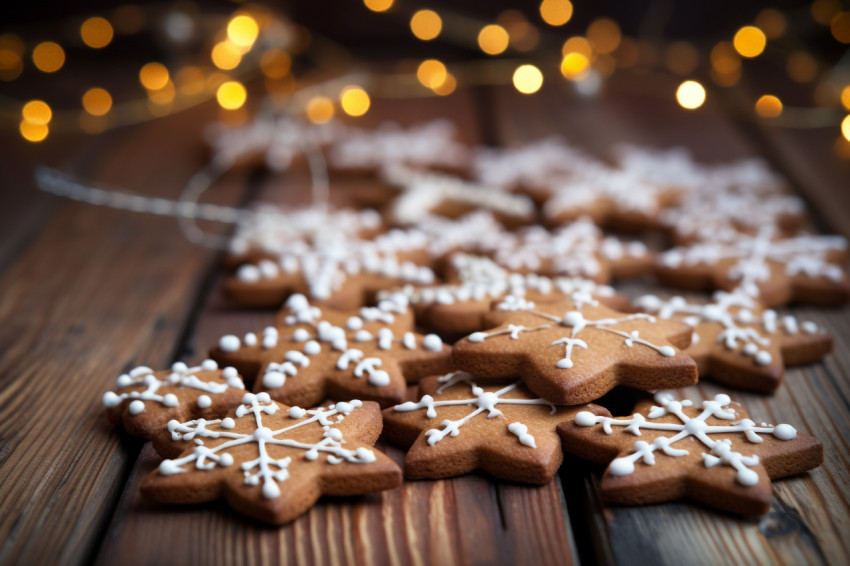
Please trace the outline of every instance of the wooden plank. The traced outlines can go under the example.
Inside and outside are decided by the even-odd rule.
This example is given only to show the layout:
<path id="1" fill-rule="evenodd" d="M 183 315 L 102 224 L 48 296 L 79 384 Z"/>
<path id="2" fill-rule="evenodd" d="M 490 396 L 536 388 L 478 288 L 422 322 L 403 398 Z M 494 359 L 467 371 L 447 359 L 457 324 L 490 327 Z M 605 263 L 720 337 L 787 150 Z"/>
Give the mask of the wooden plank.
<path id="1" fill-rule="evenodd" d="M 0 432 L 3 442 L 0 466 L 0 501 L 4 502 L 0 526 L 0 563 L 89 563 L 140 445 L 118 435 L 106 424 L 98 401 L 121 371 L 139 362 L 157 366 L 167 363 L 184 327 L 212 254 L 186 242 L 173 219 L 149 217 L 62 201 L 51 220 L 0 277 Z M 196 153 L 198 129 L 208 109 L 189 112 L 128 130 L 100 154 L 92 177 L 98 182 L 118 185 L 153 195 L 175 197 L 198 164 Z"/>
<path id="2" fill-rule="evenodd" d="M 846 527 L 850 522 L 850 486 L 847 435 L 850 430 L 850 352 L 848 348 L 849 308 L 810 309 L 790 308 L 790 313 L 817 322 L 835 336 L 835 353 L 821 363 L 788 370 L 785 385 L 772 397 L 725 390 L 708 381 L 682 391 L 686 396 L 698 400 L 724 391 L 745 405 L 752 416 L 774 422 L 787 422 L 823 441 L 826 455 L 823 467 L 801 476 L 775 482 L 773 510 L 761 520 L 728 516 L 686 503 L 674 503 L 638 508 L 611 507 L 602 503 L 595 489 L 596 473 L 562 472 L 564 481 L 585 483 L 565 485 L 569 497 L 586 496 L 587 514 L 578 516 L 587 520 L 592 540 L 586 541 L 577 534 L 582 559 L 623 564 L 682 564 L 745 563 L 749 564 L 850 563 L 850 548 L 846 539 Z M 624 141 L 660 147 L 683 145 L 691 149 L 697 159 L 707 162 L 759 155 L 761 150 L 711 101 L 698 112 L 687 112 L 675 106 L 672 95 L 676 86 L 625 75 L 609 83 L 604 94 L 587 100 L 553 87 L 530 98 L 506 88 L 497 93 L 494 114 L 503 117 L 499 133 L 507 139 L 529 140 L 559 132 L 572 142 L 602 156 L 616 143 Z M 621 286 L 631 295 L 661 290 L 657 287 L 643 283 Z M 821 161 L 815 153 L 806 154 L 805 169 L 814 172 Z M 824 183 L 822 202 L 837 202 L 829 194 L 841 185 Z M 838 214 L 847 227 L 847 206 Z M 541 108 L 536 117 L 531 108 Z"/>
<path id="3" fill-rule="evenodd" d="M 146 503 L 138 497 L 138 483 L 160 460 L 146 447 L 128 482 L 98 559 L 99 563 L 148 564 L 249 563 L 272 564 L 308 563 L 315 564 L 486 564 L 528 562 L 571 564 L 574 560 L 569 523 L 557 481 L 538 488 L 498 483 L 476 474 L 450 480 L 406 482 L 395 490 L 358 498 L 323 498 L 314 508 L 287 526 L 272 529 L 240 518 L 221 504 L 185 509 L 167 508 Z M 469 93 L 460 92 L 449 99 L 397 100 L 375 100 L 368 116 L 371 126 L 391 117 L 406 125 L 435 117 L 447 116 L 458 120 L 462 135 L 469 143 L 478 141 L 478 129 Z M 251 331 L 271 321 L 271 313 L 235 310 L 225 307 L 214 289 L 200 312 L 184 349 L 187 356 L 197 362 L 222 334 Z M 264 197 L 303 202 L 308 183 L 303 170 L 264 184 Z M 382 444 L 378 447 L 402 463 L 404 452 Z M 349 185 L 341 181 L 334 189 L 344 192 Z"/>

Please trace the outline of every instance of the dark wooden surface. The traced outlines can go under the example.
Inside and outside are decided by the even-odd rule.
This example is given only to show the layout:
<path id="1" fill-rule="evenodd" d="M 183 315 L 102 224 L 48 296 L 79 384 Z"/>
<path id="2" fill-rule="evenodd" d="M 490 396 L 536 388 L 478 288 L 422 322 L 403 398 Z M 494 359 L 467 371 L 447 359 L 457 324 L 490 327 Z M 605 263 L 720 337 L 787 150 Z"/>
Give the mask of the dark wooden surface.
<path id="1" fill-rule="evenodd" d="M 772 513 L 762 519 L 739 519 L 681 502 L 642 508 L 608 508 L 598 500 L 593 469 L 569 458 L 558 478 L 539 489 L 503 483 L 478 475 L 442 481 L 407 482 L 394 491 L 353 499 L 327 499 L 285 528 L 267 528 L 239 518 L 221 503 L 176 510 L 144 502 L 136 486 L 158 461 L 151 448 L 112 429 L 103 418 L 100 399 L 119 373 L 136 364 L 164 367 L 177 359 L 197 362 L 222 333 L 242 333 L 271 321 L 272 313 L 226 309 L 217 293 L 218 255 L 186 242 L 174 220 L 103 209 L 36 194 L 29 176 L 34 162 L 56 163 L 95 182 L 173 198 L 204 159 L 199 128 L 216 114 L 210 105 L 88 140 L 58 139 L 36 149 L 4 133 L 3 190 L 0 199 L 0 563 L 5 564 L 176 564 L 291 563 L 314 564 L 453 564 L 614 562 L 619 564 L 742 563 L 850 563 L 850 451 L 850 321 L 847 309 L 792 309 L 834 332 L 836 352 L 822 363 L 789 370 L 785 384 L 773 397 L 732 392 L 755 417 L 791 423 L 825 442 L 826 464 L 809 474 L 776 483 Z M 649 92 L 643 77 L 622 77 L 597 98 L 583 99 L 557 86 L 528 98 L 506 88 L 479 88 L 444 99 L 376 100 L 364 123 L 372 125 L 390 117 L 409 124 L 442 115 L 457 121 L 467 143 L 518 143 L 556 132 L 599 155 L 621 140 L 659 146 L 686 145 L 704 162 L 763 155 L 785 174 L 814 207 L 816 228 L 848 233 L 850 214 L 845 186 L 850 167 L 832 156 L 831 132 L 780 132 L 738 119 L 735 96 L 723 96 L 695 113 L 676 108 L 662 81 Z M 307 178 L 303 170 L 270 179 L 241 170 L 225 177 L 211 194 L 217 202 L 238 204 L 250 198 L 303 201 Z M 721 390 L 707 381 L 687 391 L 698 398 Z M 645 280 L 623 288 L 632 294 L 652 287 Z M 403 452 L 383 446 L 399 462 Z"/>

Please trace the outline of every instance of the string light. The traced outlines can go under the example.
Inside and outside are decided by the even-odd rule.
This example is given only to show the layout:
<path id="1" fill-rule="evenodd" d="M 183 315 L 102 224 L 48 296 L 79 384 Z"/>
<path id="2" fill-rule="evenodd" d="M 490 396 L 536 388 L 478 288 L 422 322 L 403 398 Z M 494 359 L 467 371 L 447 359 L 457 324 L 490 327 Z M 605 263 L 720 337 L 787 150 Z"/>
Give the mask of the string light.
<path id="1" fill-rule="evenodd" d="M 306 107 L 306 117 L 312 122 L 318 124 L 322 124 L 326 123 L 332 119 L 335 112 L 333 103 L 330 98 L 323 96 L 316 96 L 309 101 Z"/>
<path id="2" fill-rule="evenodd" d="M 841 103 L 845 110 L 850 111 L 850 85 L 847 85 L 842 89 L 840 97 Z"/>
<path id="3" fill-rule="evenodd" d="M 247 92 L 244 86 L 240 82 L 231 80 L 223 83 L 218 88 L 216 92 L 216 98 L 218 103 L 223 109 L 230 110 L 235 110 L 240 108 L 245 104 L 247 97 Z"/>
<path id="4" fill-rule="evenodd" d="M 688 80 L 680 84 L 676 92 L 676 97 L 677 101 L 683 108 L 692 110 L 701 107 L 705 100 L 706 95 L 704 87 L 698 81 Z"/>
<path id="5" fill-rule="evenodd" d="M 570 53 L 578 53 L 582 55 L 588 60 L 592 58 L 593 54 L 593 49 L 589 41 L 583 37 L 579 36 L 574 36 L 566 40 L 561 49 L 562 55 L 566 56 Z"/>
<path id="6" fill-rule="evenodd" d="M 795 51 L 788 57 L 787 66 L 787 73 L 792 80 L 798 83 L 807 83 L 812 81 L 816 78 L 818 71 L 818 66 L 816 60 L 809 54 L 803 51 Z"/>
<path id="7" fill-rule="evenodd" d="M 699 51 L 691 44 L 684 41 L 678 41 L 671 44 L 665 55 L 665 64 L 668 69 L 675 74 L 682 76 L 690 75 L 695 71 L 699 64 Z"/>
<path id="8" fill-rule="evenodd" d="M 841 11 L 841 5 L 839 0 L 815 0 L 810 7 L 810 12 L 815 22 L 824 26 L 829 26 L 831 21 L 835 15 Z"/>
<path id="9" fill-rule="evenodd" d="M 783 105 L 780 99 L 773 95 L 762 95 L 757 101 L 755 105 L 755 111 L 760 117 L 767 118 L 775 118 L 782 114 L 783 109 Z"/>
<path id="10" fill-rule="evenodd" d="M 279 79 L 285 76 L 290 72 L 292 59 L 290 55 L 284 50 L 277 48 L 271 48 L 262 53 L 260 60 L 260 67 L 265 76 L 272 79 Z"/>
<path id="11" fill-rule="evenodd" d="M 112 98 L 108 91 L 102 88 L 94 87 L 85 92 L 82 98 L 82 104 L 86 112 L 94 116 L 102 116 L 108 113 L 112 106 Z"/>
<path id="12" fill-rule="evenodd" d="M 194 96 L 203 92 L 205 87 L 204 74 L 198 67 L 192 66 L 186 66 L 178 71 L 175 77 L 175 82 L 180 93 L 186 96 Z"/>
<path id="13" fill-rule="evenodd" d="M 435 93 L 441 96 L 446 96 L 454 92 L 457 86 L 457 82 L 455 77 L 452 73 L 447 73 L 444 81 L 438 86 L 432 89 Z"/>
<path id="14" fill-rule="evenodd" d="M 24 43 L 16 34 L 7 33 L 0 35 L 0 80 L 9 81 L 15 80 L 23 71 L 23 56 L 25 49 Z"/>
<path id="15" fill-rule="evenodd" d="M 44 140 L 47 136 L 49 132 L 49 129 L 47 125 L 35 124 L 26 120 L 22 120 L 19 126 L 19 131 L 24 139 L 31 142 L 39 142 Z"/>
<path id="16" fill-rule="evenodd" d="M 422 9 L 414 13 L 410 21 L 410 29 L 417 38 L 424 41 L 429 41 L 438 37 L 442 29 L 442 20 L 438 14 L 432 10 L 426 9 Z"/>
<path id="17" fill-rule="evenodd" d="M 710 54 L 710 58 L 712 66 L 711 74 L 714 82 L 721 86 L 728 87 L 732 86 L 738 82 L 741 72 L 741 60 L 731 43 L 725 42 L 719 42 L 712 50 Z"/>
<path id="18" fill-rule="evenodd" d="M 839 42 L 845 44 L 850 44 L 850 12 L 840 12 L 834 16 L 830 22 L 830 30 L 834 38 Z"/>
<path id="19" fill-rule="evenodd" d="M 482 51 L 489 55 L 498 55 L 504 52 L 508 46 L 510 38 L 506 29 L 498 24 L 491 24 L 482 28 L 478 35 L 477 40 L 479 46 Z"/>
<path id="20" fill-rule="evenodd" d="M 393 0 L 364 0 L 365 6 L 370 10 L 374 12 L 384 12 L 390 9 L 393 5 Z"/>
<path id="21" fill-rule="evenodd" d="M 841 130 L 842 134 L 847 141 L 850 141 L 850 114 L 843 119 L 841 126 Z"/>
<path id="22" fill-rule="evenodd" d="M 590 68 L 590 62 L 584 54 L 576 52 L 570 52 L 563 59 L 560 68 L 561 72 L 566 79 L 573 81 L 579 81 L 585 78 L 589 74 Z"/>
<path id="23" fill-rule="evenodd" d="M 33 51 L 32 58 L 35 65 L 40 71 L 47 73 L 52 73 L 58 71 L 65 64 L 65 52 L 59 44 L 51 41 L 46 41 L 37 45 Z"/>
<path id="24" fill-rule="evenodd" d="M 542 19 L 548 24 L 552 26 L 561 26 L 565 24 L 571 19 L 573 12 L 573 4 L 568 0 L 543 0 L 539 7 L 539 12 Z"/>
<path id="25" fill-rule="evenodd" d="M 540 70 L 535 66 L 531 64 L 523 64 L 515 70 L 512 78 L 514 86 L 520 93 L 527 94 L 532 94 L 538 91 L 541 87 L 543 83 L 543 76 Z"/>
<path id="26" fill-rule="evenodd" d="M 734 48 L 741 56 L 749 58 L 754 58 L 760 55 L 764 51 L 766 44 L 766 36 L 760 29 L 754 26 L 744 26 L 737 31 L 734 37 L 733 42 Z"/>
<path id="27" fill-rule="evenodd" d="M 149 90 L 157 90 L 165 87 L 169 80 L 169 73 L 166 67 L 160 63 L 156 62 L 151 62 L 144 65 L 139 72 L 139 80 L 144 87 Z"/>
<path id="28" fill-rule="evenodd" d="M 617 23 L 610 19 L 606 18 L 598 18 L 589 25 L 586 33 L 588 40 L 592 43 L 594 48 L 598 53 L 609 54 L 615 51 L 621 42 L 622 36 L 620 28 Z"/>
<path id="29" fill-rule="evenodd" d="M 787 29 L 787 17 L 781 12 L 773 8 L 766 8 L 757 15 L 754 24 L 764 32 L 767 39 L 772 40 L 778 39 L 784 35 Z"/>
<path id="30" fill-rule="evenodd" d="M 29 123 L 36 125 L 46 125 L 52 120 L 52 111 L 49 105 L 43 101 L 39 100 L 31 100 L 24 105 L 22 109 L 22 118 Z"/>
<path id="31" fill-rule="evenodd" d="M 90 17 L 82 23 L 80 30 L 80 34 L 83 41 L 89 48 L 98 49 L 105 47 L 111 43 L 114 35 L 114 31 L 110 22 L 102 17 Z"/>
<path id="32" fill-rule="evenodd" d="M 427 59 L 418 65 L 417 74 L 417 78 L 421 84 L 429 88 L 434 89 L 440 87 L 447 78 L 447 70 L 444 64 L 438 60 L 434 59 Z"/>
<path id="33" fill-rule="evenodd" d="M 210 56 L 213 63 L 216 67 L 222 70 L 230 70 L 234 69 L 241 63 L 242 57 L 241 50 L 233 43 L 229 39 L 216 44 L 213 48 Z"/>
<path id="34" fill-rule="evenodd" d="M 340 102 L 342 108 L 345 113 L 351 116 L 358 117 L 364 115 L 370 107 L 371 101 L 367 92 L 362 88 L 358 86 L 347 86 L 341 91 Z"/>
<path id="35" fill-rule="evenodd" d="M 248 15 L 243 14 L 232 18 L 228 24 L 227 29 L 227 37 L 232 43 L 241 47 L 251 47 L 256 40 L 259 34 L 259 27 L 255 19 Z"/>

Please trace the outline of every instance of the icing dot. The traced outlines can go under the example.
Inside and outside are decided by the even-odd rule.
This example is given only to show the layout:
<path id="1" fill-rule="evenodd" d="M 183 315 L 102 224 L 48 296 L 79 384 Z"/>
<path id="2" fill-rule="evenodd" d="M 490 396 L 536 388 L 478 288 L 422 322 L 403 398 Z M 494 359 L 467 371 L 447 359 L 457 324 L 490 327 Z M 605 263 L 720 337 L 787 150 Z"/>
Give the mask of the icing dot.
<path id="1" fill-rule="evenodd" d="M 234 367 L 228 366 L 222 370 L 222 375 L 225 379 L 230 380 L 238 377 L 238 372 Z"/>
<path id="2" fill-rule="evenodd" d="M 563 319 L 563 324 L 573 327 L 581 324 L 584 320 L 583 316 L 580 312 L 576 311 L 571 311 L 566 313 Z"/>
<path id="3" fill-rule="evenodd" d="M 618 458 L 612 461 L 608 469 L 611 475 L 620 476 L 628 475 L 634 472 L 634 463 L 626 458 Z"/>
<path id="4" fill-rule="evenodd" d="M 209 408 L 212 404 L 211 398 L 207 395 L 200 395 L 197 400 L 198 407 L 204 409 Z"/>
<path id="5" fill-rule="evenodd" d="M 742 350 L 744 354 L 749 355 L 755 355 L 758 350 L 757 346 L 755 344 L 751 343 L 747 343 L 743 348 Z"/>
<path id="6" fill-rule="evenodd" d="M 292 418 L 297 418 L 295 419 L 301 418 L 306 414 L 306 410 L 300 407 L 294 406 L 290 408 L 289 415 Z"/>
<path id="7" fill-rule="evenodd" d="M 779 424 L 774 429 L 773 434 L 777 439 L 784 440 L 789 440 L 795 438 L 797 433 L 796 429 L 792 426 L 787 424 Z"/>
<path id="8" fill-rule="evenodd" d="M 356 332 L 354 338 L 354 342 L 366 342 L 371 340 L 372 336 L 370 332 L 361 329 Z"/>
<path id="9" fill-rule="evenodd" d="M 227 453 L 223 453 L 220 457 L 219 463 L 223 466 L 229 466 L 233 464 L 233 456 Z M 232 423 L 232 419 L 224 419 L 227 420 L 231 420 Z"/>
<path id="10" fill-rule="evenodd" d="M 310 339 L 310 334 L 306 329 L 300 328 L 294 331 L 292 336 L 294 341 L 299 342 L 304 342 Z"/>
<path id="11" fill-rule="evenodd" d="M 247 333 L 244 337 L 244 342 L 246 346 L 252 347 L 257 345 L 258 341 L 256 334 L 252 333 Z"/>
<path id="12" fill-rule="evenodd" d="M 353 316 L 347 320 L 346 327 L 350 330 L 357 330 L 363 327 L 363 321 L 359 317 Z"/>
<path id="13" fill-rule="evenodd" d="M 140 400 L 135 400 L 130 403 L 129 407 L 129 411 L 131 415 L 137 415 L 141 413 L 145 410 L 145 404 Z"/>
<path id="14" fill-rule="evenodd" d="M 218 365 L 214 360 L 208 359 L 202 362 L 201 366 L 203 370 L 211 371 L 214 370 L 218 369 Z"/>
<path id="15" fill-rule="evenodd" d="M 163 404 L 167 407 L 176 407 L 178 404 L 178 399 L 175 394 L 169 393 L 164 396 L 163 400 Z"/>
<path id="16" fill-rule="evenodd" d="M 354 407 L 352 404 L 344 402 L 339 402 L 335 404 L 334 408 L 340 413 L 347 415 L 353 411 Z"/>
<path id="17" fill-rule="evenodd" d="M 281 492 L 278 486 L 273 480 L 268 480 L 264 482 L 262 489 L 262 494 L 264 498 L 269 499 L 273 499 L 279 497 Z"/>
<path id="18" fill-rule="evenodd" d="M 127 374 L 122 374 L 117 378 L 116 383 L 117 387 L 122 388 L 126 387 L 132 384 L 132 377 Z"/>
<path id="19" fill-rule="evenodd" d="M 286 376 L 281 372 L 275 371 L 271 371 L 266 373 L 263 377 L 263 385 L 268 388 L 275 389 L 281 387 L 285 384 L 286 380 Z"/>
<path id="20" fill-rule="evenodd" d="M 428 350 L 435 351 L 440 351 L 443 347 L 443 343 L 439 336 L 435 334 L 427 334 L 423 340 L 423 347 Z"/>
<path id="21" fill-rule="evenodd" d="M 386 371 L 382 370 L 378 370 L 370 374 L 368 380 L 371 385 L 378 387 L 382 387 L 387 386 L 390 382 L 390 376 Z"/>
<path id="22" fill-rule="evenodd" d="M 667 357 L 671 357 L 675 356 L 675 352 L 676 353 L 674 348 L 670 346 L 663 346 L 658 350 L 661 355 Z"/>
<path id="23" fill-rule="evenodd" d="M 235 422 L 232 418 L 228 417 L 224 419 L 223 419 L 221 423 L 221 427 L 227 429 L 231 429 L 235 428 Z M 224 456 L 223 454 L 222 457 Z"/>
<path id="24" fill-rule="evenodd" d="M 759 351 L 755 356 L 754 360 L 757 365 L 768 365 L 772 360 L 772 356 L 766 351 Z"/>
<path id="25" fill-rule="evenodd" d="M 106 392 L 103 396 L 103 402 L 104 406 L 109 408 L 117 406 L 121 402 L 121 398 L 115 393 L 110 391 L 111 392 Z"/>
<path id="26" fill-rule="evenodd" d="M 596 424 L 596 416 L 592 413 L 588 411 L 580 411 L 576 416 L 574 421 L 576 425 L 585 427 L 592 426 Z"/>
<path id="27" fill-rule="evenodd" d="M 814 322 L 810 321 L 804 321 L 801 326 L 804 333 L 809 334 L 814 334 L 818 331 L 818 327 Z"/>
<path id="28" fill-rule="evenodd" d="M 567 358 L 559 360 L 556 364 L 556 368 L 557 367 L 560 369 L 568 369 L 572 368 L 574 364 L 572 360 L 570 359 L 565 359 Z"/>
<path id="29" fill-rule="evenodd" d="M 475 343 L 484 341 L 487 335 L 483 332 L 473 332 L 468 338 L 469 341 Z"/>
<path id="30" fill-rule="evenodd" d="M 736 480 L 742 485 L 747 486 L 752 486 L 757 485 L 759 480 L 757 472 L 748 468 L 744 468 L 739 470 L 736 476 Z"/>
<path id="31" fill-rule="evenodd" d="M 315 355 L 321 352 L 321 347 L 318 342 L 314 340 L 310 340 L 305 344 L 304 348 L 304 352 L 309 355 Z"/>
<path id="32" fill-rule="evenodd" d="M 172 365 L 172 369 L 174 372 L 181 373 L 185 372 L 188 370 L 188 366 L 183 362 L 176 362 Z"/>
<path id="33" fill-rule="evenodd" d="M 234 335 L 225 335 L 220 338 L 219 343 L 219 347 L 222 351 L 229 352 L 234 352 L 239 350 L 241 344 L 239 338 Z"/>

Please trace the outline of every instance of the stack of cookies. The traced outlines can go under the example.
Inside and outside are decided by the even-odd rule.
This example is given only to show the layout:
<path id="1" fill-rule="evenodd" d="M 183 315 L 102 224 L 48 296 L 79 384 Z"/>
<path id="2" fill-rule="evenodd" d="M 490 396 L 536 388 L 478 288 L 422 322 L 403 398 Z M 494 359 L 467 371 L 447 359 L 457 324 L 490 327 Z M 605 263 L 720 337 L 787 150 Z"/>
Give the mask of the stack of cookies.
<path id="1" fill-rule="evenodd" d="M 829 353 L 833 340 L 814 323 L 774 310 L 790 302 L 839 305 L 850 298 L 844 238 L 800 233 L 806 222 L 803 205 L 763 163 L 751 160 L 711 166 L 695 162 L 686 151 L 621 146 L 603 162 L 554 137 L 510 149 L 471 148 L 456 141 L 452 124 L 441 121 L 408 128 L 388 124 L 374 131 L 298 126 L 299 136 L 285 136 L 285 123 L 257 124 L 215 136 L 215 160 L 230 165 L 259 157 L 274 169 L 290 165 L 296 142 L 327 152 L 332 179 L 355 176 L 374 180 L 362 199 L 369 209 L 275 209 L 269 220 L 239 227 L 226 262 L 235 271 L 224 283 L 223 293 L 234 305 L 281 309 L 274 324 L 246 334 L 224 334 L 197 368 L 179 362 L 164 372 L 141 367 L 121 376 L 103 399 L 110 420 L 151 441 L 165 459 L 141 486 L 146 495 L 164 503 L 195 503 L 224 497 L 238 512 L 277 525 L 304 513 L 322 495 L 353 495 L 394 488 L 403 480 L 451 478 L 478 470 L 503 480 L 539 485 L 552 480 L 566 452 L 607 466 L 599 487 L 610 502 L 635 505 L 685 498 L 744 515 L 765 513 L 771 504 L 771 479 L 805 472 L 823 461 L 822 444 L 789 425 L 756 421 L 725 392 L 701 403 L 683 399 L 673 391 L 707 378 L 728 387 L 770 394 L 780 386 L 786 365 L 813 363 Z M 643 295 L 630 300 L 610 285 L 621 279 L 653 275 L 664 285 L 714 293 L 704 296 Z M 613 416 L 606 407 L 609 392 L 625 386 L 638 398 L 630 415 Z M 373 446 L 380 436 L 408 451 L 402 469 Z M 651 231 L 674 247 L 654 250 L 634 233 Z"/>

